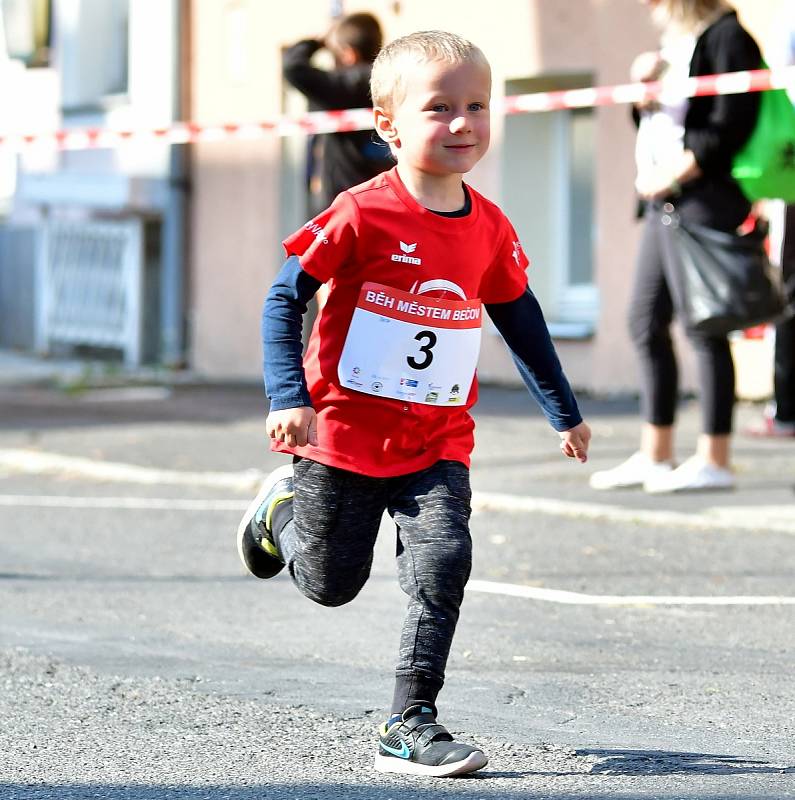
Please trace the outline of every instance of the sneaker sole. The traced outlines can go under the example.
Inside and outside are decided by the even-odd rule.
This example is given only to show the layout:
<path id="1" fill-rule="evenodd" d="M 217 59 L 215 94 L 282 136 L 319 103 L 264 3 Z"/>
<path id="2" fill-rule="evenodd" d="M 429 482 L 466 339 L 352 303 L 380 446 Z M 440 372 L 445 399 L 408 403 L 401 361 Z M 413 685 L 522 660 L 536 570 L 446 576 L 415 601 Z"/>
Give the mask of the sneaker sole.
<path id="1" fill-rule="evenodd" d="M 271 473 L 261 487 L 257 495 L 247 508 L 239 524 L 237 532 L 237 546 L 239 558 L 246 570 L 257 577 L 271 577 L 279 572 L 284 566 L 280 561 L 278 569 L 274 569 L 273 574 L 266 576 L 257 575 L 252 569 L 245 555 L 246 545 L 246 539 L 249 535 L 249 525 L 260 505 L 275 483 L 279 481 L 292 476 L 293 472 L 292 464 L 288 464 L 278 468 Z M 271 561 L 277 561 L 265 551 L 261 551 L 263 557 Z"/>
<path id="2" fill-rule="evenodd" d="M 732 483 L 731 484 L 721 485 L 686 486 L 670 488 L 666 487 L 644 487 L 644 491 L 648 494 L 667 494 L 690 493 L 708 493 L 732 491 L 736 489 L 736 484 Z"/>
<path id="3" fill-rule="evenodd" d="M 599 491 L 608 491 L 626 489 L 633 489 L 642 488 L 643 484 L 643 481 L 624 482 L 608 483 L 602 484 L 598 481 L 589 481 L 589 488 Z"/>
<path id="4" fill-rule="evenodd" d="M 589 488 L 599 491 L 607 491 L 629 489 L 640 489 L 644 488 L 645 480 L 634 479 L 630 480 L 609 482 L 609 481 L 602 482 L 597 478 L 593 478 L 600 473 L 595 473 L 589 480 Z M 673 471 L 673 467 L 663 472 L 661 466 L 656 474 L 668 474 Z"/>
<path id="5" fill-rule="evenodd" d="M 482 751 L 475 751 L 462 761 L 449 764 L 435 766 L 419 764 L 411 761 L 389 756 L 384 756 L 378 753 L 375 758 L 374 766 L 377 771 L 389 773 L 408 774 L 436 777 L 452 777 L 467 774 L 483 768 L 489 762 L 487 757 Z"/>

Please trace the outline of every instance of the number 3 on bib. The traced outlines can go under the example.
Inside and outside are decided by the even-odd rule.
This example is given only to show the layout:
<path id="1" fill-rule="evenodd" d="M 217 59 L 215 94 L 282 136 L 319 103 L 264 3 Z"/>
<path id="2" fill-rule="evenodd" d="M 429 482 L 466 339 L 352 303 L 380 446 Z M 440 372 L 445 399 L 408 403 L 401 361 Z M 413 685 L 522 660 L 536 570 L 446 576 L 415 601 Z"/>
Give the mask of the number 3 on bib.
<path id="1" fill-rule="evenodd" d="M 420 341 L 426 340 L 426 343 L 420 348 L 420 352 L 424 354 L 425 358 L 422 362 L 418 362 L 414 357 L 410 356 L 407 358 L 407 362 L 410 367 L 416 370 L 422 370 L 430 367 L 433 360 L 433 355 L 432 348 L 438 343 L 438 337 L 433 331 L 427 330 L 423 330 L 414 337 L 415 340 Z"/>
<path id="2" fill-rule="evenodd" d="M 365 283 L 361 290 L 338 365 L 338 376 L 342 386 L 358 392 L 428 405 L 455 406 L 466 402 L 474 376 L 480 347 L 482 306 L 480 300 L 451 300 L 412 294 L 374 283 Z"/>

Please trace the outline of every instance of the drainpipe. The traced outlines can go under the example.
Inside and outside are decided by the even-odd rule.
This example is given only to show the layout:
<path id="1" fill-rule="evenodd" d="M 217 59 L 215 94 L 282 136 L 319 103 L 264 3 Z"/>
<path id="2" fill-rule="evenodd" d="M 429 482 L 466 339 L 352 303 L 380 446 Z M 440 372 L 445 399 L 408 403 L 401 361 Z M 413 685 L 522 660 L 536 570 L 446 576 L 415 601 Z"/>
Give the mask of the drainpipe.
<path id="1" fill-rule="evenodd" d="M 190 169 L 188 145 L 170 145 L 167 196 L 162 226 L 160 292 L 160 312 L 161 328 L 159 357 L 162 364 L 171 368 L 185 367 L 187 347 L 186 343 L 187 251 L 186 242 L 188 199 L 190 188 Z M 191 0 L 173 0 L 172 11 L 175 15 L 175 56 L 172 74 L 173 86 L 173 115 L 176 120 L 187 119 L 189 110 L 189 86 L 191 79 L 189 55 Z"/>

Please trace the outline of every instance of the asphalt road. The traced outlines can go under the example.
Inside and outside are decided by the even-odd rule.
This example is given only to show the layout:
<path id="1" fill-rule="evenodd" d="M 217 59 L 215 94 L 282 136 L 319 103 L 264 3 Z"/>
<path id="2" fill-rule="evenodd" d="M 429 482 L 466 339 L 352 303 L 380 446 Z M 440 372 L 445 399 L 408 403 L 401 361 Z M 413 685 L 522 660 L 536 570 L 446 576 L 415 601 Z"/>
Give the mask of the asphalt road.
<path id="1" fill-rule="evenodd" d="M 560 457 L 554 436 L 519 391 L 486 390 L 478 412 L 478 447 L 473 469 L 475 566 L 440 703 L 441 719 L 457 736 L 481 744 L 492 760 L 476 777 L 445 781 L 380 775 L 371 769 L 376 730 L 391 695 L 392 670 L 404 602 L 394 577 L 394 533 L 385 521 L 370 582 L 354 603 L 339 609 L 323 609 L 302 598 L 284 575 L 265 583 L 244 575 L 234 548 L 234 529 L 259 474 L 282 462 L 265 452 L 261 400 L 256 388 L 187 387 L 171 393 L 68 396 L 43 390 L 3 390 L 0 405 L 0 799 L 97 798 L 140 800 L 219 798 L 556 798 L 792 798 L 795 794 L 792 675 L 795 651 L 794 442 L 737 441 L 738 490 L 729 494 L 654 498 L 633 491 L 602 495 L 587 489 L 587 473 L 632 452 L 637 425 L 632 403 L 584 403 L 595 434 L 592 462 L 582 467 Z M 696 410 L 683 409 L 682 456 L 697 427 Z"/>

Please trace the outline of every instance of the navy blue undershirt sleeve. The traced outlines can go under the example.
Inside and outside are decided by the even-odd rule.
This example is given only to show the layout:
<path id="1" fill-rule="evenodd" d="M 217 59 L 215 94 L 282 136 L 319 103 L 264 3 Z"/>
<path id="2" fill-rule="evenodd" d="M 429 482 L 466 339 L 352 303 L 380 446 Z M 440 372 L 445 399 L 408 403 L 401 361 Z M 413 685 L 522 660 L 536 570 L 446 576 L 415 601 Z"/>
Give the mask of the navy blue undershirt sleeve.
<path id="1" fill-rule="evenodd" d="M 566 377 L 555 350 L 538 301 L 528 287 L 519 298 L 511 302 L 495 304 L 486 304 L 486 310 L 508 346 L 520 374 L 531 395 L 536 399 L 552 427 L 559 432 L 569 430 L 583 421 L 576 400 Z"/>
<path id="2" fill-rule="evenodd" d="M 303 350 L 302 339 L 303 317 L 307 310 L 307 305 L 322 284 L 303 270 L 297 257 L 291 255 L 283 265 L 269 291 L 264 304 L 261 329 L 263 342 L 265 391 L 270 401 L 270 411 L 307 406 L 312 406 L 306 382 L 302 361 Z"/>
<path id="3" fill-rule="evenodd" d="M 265 300 L 262 319 L 265 387 L 272 411 L 311 405 L 302 364 L 302 320 L 308 304 L 322 284 L 302 269 L 297 257 L 291 256 L 282 267 Z M 486 309 L 509 348 L 522 378 L 531 394 L 537 401 L 553 428 L 559 431 L 568 430 L 582 421 L 576 400 L 561 367 L 539 305 L 528 287 L 519 298 L 508 303 L 487 304 Z"/>

